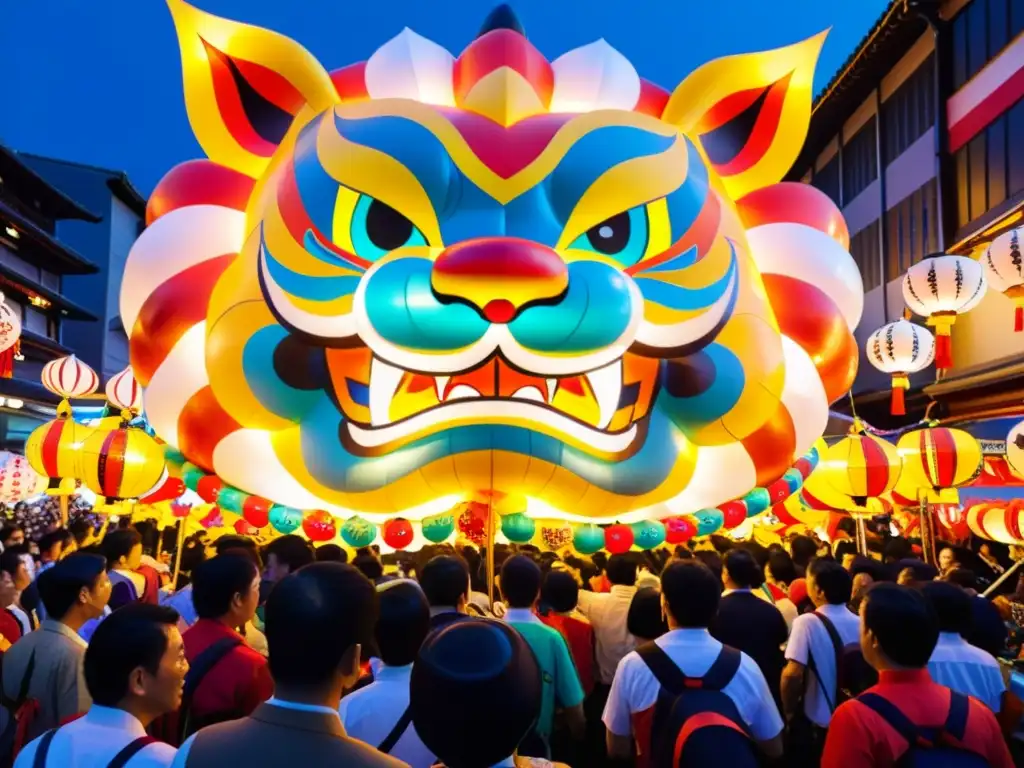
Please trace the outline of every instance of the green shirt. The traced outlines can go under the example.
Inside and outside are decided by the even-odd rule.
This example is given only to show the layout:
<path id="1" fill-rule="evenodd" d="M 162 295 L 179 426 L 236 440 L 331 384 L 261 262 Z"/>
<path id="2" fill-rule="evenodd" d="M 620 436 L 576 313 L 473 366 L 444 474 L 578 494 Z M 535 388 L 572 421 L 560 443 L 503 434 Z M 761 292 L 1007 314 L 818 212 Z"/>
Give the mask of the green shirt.
<path id="1" fill-rule="evenodd" d="M 512 616 L 506 616 L 506 621 L 520 633 L 530 646 L 538 660 L 542 675 L 542 704 L 536 727 L 537 734 L 546 739 L 552 735 L 555 707 L 568 708 L 581 704 L 585 697 L 565 639 L 557 630 L 542 623 L 536 619 L 532 621 L 516 621 L 515 612 L 510 611 Z"/>

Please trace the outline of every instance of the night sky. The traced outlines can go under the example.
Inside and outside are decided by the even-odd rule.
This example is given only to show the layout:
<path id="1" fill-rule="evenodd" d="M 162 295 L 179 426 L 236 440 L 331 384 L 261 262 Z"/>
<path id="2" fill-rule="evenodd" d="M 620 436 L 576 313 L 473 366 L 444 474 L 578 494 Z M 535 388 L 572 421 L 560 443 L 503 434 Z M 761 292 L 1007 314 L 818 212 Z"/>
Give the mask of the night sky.
<path id="1" fill-rule="evenodd" d="M 4 73 L 3 105 L 0 109 L 0 142 L 16 149 L 125 170 L 141 192 L 148 194 L 163 173 L 179 161 L 202 156 L 187 122 L 181 90 L 179 53 L 170 15 L 162 0 L 36 0 L 5 3 L 0 33 L 0 72 Z M 711 57 L 783 46 L 831 27 L 817 71 L 816 88 L 823 88 L 885 8 L 888 1 L 754 0 L 519 0 L 513 3 L 532 42 L 549 58 L 602 37 L 630 58 L 640 75 L 670 89 L 688 72 Z M 280 31 L 307 46 L 329 70 L 367 58 L 378 46 L 407 26 L 458 53 L 473 37 L 496 0 L 288 0 L 192 0 L 206 11 Z"/>

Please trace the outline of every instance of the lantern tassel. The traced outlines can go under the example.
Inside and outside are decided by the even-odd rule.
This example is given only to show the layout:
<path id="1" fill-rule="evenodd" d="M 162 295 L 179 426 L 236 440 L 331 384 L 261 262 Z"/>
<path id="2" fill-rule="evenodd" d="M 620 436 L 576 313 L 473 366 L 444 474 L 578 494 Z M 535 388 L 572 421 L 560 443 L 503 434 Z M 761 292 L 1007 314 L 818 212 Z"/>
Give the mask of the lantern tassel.
<path id="1" fill-rule="evenodd" d="M 10 347 L 0 353 L 0 378 L 8 379 L 13 377 L 13 371 L 15 358 L 20 350 L 20 338 Z"/>
<path id="2" fill-rule="evenodd" d="M 935 364 L 937 369 L 942 370 L 952 368 L 953 364 L 951 341 L 951 337 L 948 333 L 944 334 L 940 331 L 936 336 L 935 341 Z"/>
<path id="3" fill-rule="evenodd" d="M 901 387 L 894 386 L 891 395 L 891 406 L 890 411 L 891 415 L 902 416 L 906 414 L 904 391 Z"/>
<path id="4" fill-rule="evenodd" d="M 1015 332 L 1024 332 L 1024 306 L 1017 305 L 1015 309 Z"/>

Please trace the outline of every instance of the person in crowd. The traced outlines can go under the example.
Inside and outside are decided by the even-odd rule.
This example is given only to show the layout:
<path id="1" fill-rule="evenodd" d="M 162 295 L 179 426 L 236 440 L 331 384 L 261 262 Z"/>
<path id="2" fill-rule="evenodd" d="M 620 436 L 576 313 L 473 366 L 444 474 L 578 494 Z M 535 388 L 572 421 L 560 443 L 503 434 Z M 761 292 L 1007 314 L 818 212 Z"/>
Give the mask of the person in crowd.
<path id="1" fill-rule="evenodd" d="M 941 548 L 938 554 L 938 566 L 939 574 L 943 575 L 956 568 L 960 567 L 958 556 L 954 549 L 950 546 L 946 546 Z"/>
<path id="2" fill-rule="evenodd" d="M 24 530 L 19 526 L 15 524 L 8 524 L 0 528 L 0 544 L 5 549 L 12 546 L 20 546 L 24 545 L 26 540 Z"/>
<path id="3" fill-rule="evenodd" d="M 789 632 L 784 618 L 777 608 L 752 592 L 762 583 L 763 575 L 750 552 L 738 548 L 728 551 L 724 557 L 722 579 L 725 589 L 716 614 L 709 627 L 711 636 L 725 645 L 741 650 L 753 659 L 764 675 L 776 705 L 780 702 L 779 683 L 784 663 L 782 647 L 786 642 Z"/>
<path id="4" fill-rule="evenodd" d="M 69 522 L 68 526 L 68 530 L 71 534 L 75 543 L 75 549 L 79 550 L 97 543 L 94 538 L 95 530 L 90 520 L 86 516 L 81 516 Z"/>
<path id="5" fill-rule="evenodd" d="M 0 653 L 5 653 L 23 634 L 19 623 L 15 616 L 7 610 L 1 610 L 0 615 Z M 18 595 L 13 579 L 9 573 L 0 569 L 0 606 L 12 604 Z"/>
<path id="6" fill-rule="evenodd" d="M 790 584 L 789 591 L 789 597 L 796 607 L 799 615 L 816 610 L 813 602 L 808 595 L 807 580 L 804 578 L 797 578 Z"/>
<path id="7" fill-rule="evenodd" d="M 970 629 L 964 636 L 970 644 L 995 657 L 1001 656 L 1005 650 L 1009 631 L 998 610 L 991 601 L 977 593 L 977 581 L 974 572 L 964 568 L 954 568 L 945 574 L 944 579 L 964 590 L 970 599 L 971 615 Z"/>
<path id="8" fill-rule="evenodd" d="M 602 708 L 617 667 L 622 658 L 635 648 L 635 640 L 627 629 L 626 622 L 630 604 L 636 591 L 637 561 L 631 554 L 614 554 L 608 558 L 605 568 L 605 574 L 611 586 L 608 592 L 579 592 L 578 611 L 590 621 L 594 631 L 598 679 L 597 695 L 600 700 L 598 709 Z"/>
<path id="9" fill-rule="evenodd" d="M 994 546 L 992 543 L 982 540 L 979 545 L 977 551 L 977 555 L 979 559 L 991 572 L 993 576 L 997 577 L 1005 573 L 1006 568 L 1002 563 L 994 550 Z M 1005 557 L 1005 548 L 1001 551 Z"/>
<path id="10" fill-rule="evenodd" d="M 37 631 L 27 633 L 2 658 L 3 695 L 10 701 L 20 704 L 20 693 L 27 684 L 27 699 L 37 701 L 40 708 L 26 730 L 28 739 L 33 739 L 69 718 L 86 711 L 92 702 L 83 677 L 83 659 L 87 643 L 77 634 L 85 622 L 99 617 L 110 599 L 111 587 L 103 557 L 83 553 L 69 556 L 39 576 L 39 594 L 48 616 Z M 0 719 L 5 729 L 11 713 L 4 707 Z"/>
<path id="11" fill-rule="evenodd" d="M 276 583 L 297 570 L 314 562 L 315 558 L 313 550 L 308 542 L 302 537 L 295 535 L 284 535 L 272 541 L 267 547 L 264 577 L 269 583 Z"/>
<path id="12" fill-rule="evenodd" d="M 935 581 L 922 586 L 921 590 L 936 614 L 940 632 L 937 643 L 928 663 L 928 671 L 935 682 L 967 695 L 973 696 L 985 704 L 995 713 L 1001 712 L 1002 699 L 1006 689 L 999 664 L 992 655 L 968 643 L 965 638 L 969 633 L 972 621 L 971 608 L 971 598 L 962 588 L 950 583 Z"/>
<path id="13" fill-rule="evenodd" d="M 431 630 L 435 630 L 466 617 L 470 588 L 470 577 L 465 560 L 455 555 L 437 555 L 429 560 L 419 573 L 419 582 L 429 603 L 431 616 L 430 624 Z"/>
<path id="14" fill-rule="evenodd" d="M 911 728 L 934 729 L 948 722 L 953 699 L 951 690 L 931 680 L 927 667 L 939 637 L 939 623 L 934 611 L 918 590 L 880 582 L 870 590 L 861 605 L 860 643 L 864 657 L 879 673 L 879 683 L 864 694 L 844 703 L 835 711 L 827 737 L 822 762 L 822 768 L 891 768 L 914 746 L 889 722 L 895 717 L 907 720 Z M 994 715 L 985 705 L 975 699 L 963 698 L 958 704 L 967 708 L 963 737 L 956 740 L 956 747 L 976 754 L 996 768 L 1011 768 L 1013 762 Z"/>
<path id="15" fill-rule="evenodd" d="M 186 539 L 180 562 L 180 573 L 176 590 L 163 600 L 163 604 L 176 610 L 179 614 L 179 629 L 183 632 L 196 623 L 198 619 L 192 598 L 192 590 L 191 575 L 199 565 L 206 560 L 206 549 L 204 544 L 196 538 Z"/>
<path id="16" fill-rule="evenodd" d="M 174 768 L 221 768 L 225 765 L 345 766 L 349 768 L 398 768 L 404 764 L 346 735 L 338 714 L 342 692 L 356 682 L 360 674 L 361 649 L 372 643 L 379 610 L 375 588 L 353 565 L 325 562 L 302 567 L 281 578 L 269 595 L 266 606 L 266 624 L 270 655 L 269 662 L 276 694 L 247 717 L 210 726 L 191 736 L 180 748 L 173 764 Z M 450 702 L 434 700 L 439 709 L 451 706 Z"/>
<path id="17" fill-rule="evenodd" d="M 847 571 L 851 570 L 853 564 L 859 555 L 855 541 L 848 539 L 837 541 L 835 548 L 835 558 Z"/>
<path id="18" fill-rule="evenodd" d="M 606 575 L 605 570 L 607 565 L 608 557 L 606 553 L 602 551 L 598 551 L 591 556 L 591 560 L 596 571 L 588 580 L 589 591 L 600 593 L 606 593 L 610 591 L 612 585 Z"/>
<path id="19" fill-rule="evenodd" d="M 577 581 L 568 571 L 558 570 L 551 570 L 544 577 L 541 593 L 541 600 L 543 608 L 539 613 L 539 617 L 542 622 L 558 630 L 566 640 L 583 689 L 585 694 L 590 694 L 594 685 L 594 632 L 590 622 L 576 610 L 580 593 Z"/>
<path id="20" fill-rule="evenodd" d="M 340 545 L 328 543 L 317 547 L 315 553 L 315 562 L 331 562 L 348 563 L 348 554 Z"/>
<path id="21" fill-rule="evenodd" d="M 556 707 L 563 710 L 568 727 L 576 740 L 582 740 L 585 731 L 584 694 L 566 642 L 558 631 L 542 623 L 534 612 L 541 591 L 541 569 L 528 555 L 517 555 L 506 560 L 501 569 L 500 582 L 502 595 L 508 607 L 504 620 L 518 631 L 525 638 L 537 657 L 544 681 L 542 702 L 535 729 L 537 742 L 523 747 L 522 752 L 535 757 L 548 757 Z M 609 569 L 613 566 L 610 558 Z"/>
<path id="22" fill-rule="evenodd" d="M 694 559 L 700 561 L 712 571 L 720 582 L 723 569 L 722 559 L 716 551 L 707 549 L 698 549 L 693 554 Z"/>
<path id="23" fill-rule="evenodd" d="M 814 606 L 814 611 L 800 616 L 795 620 L 785 653 L 787 662 L 781 677 L 782 709 L 791 726 L 791 738 L 794 764 L 816 765 L 824 745 L 825 730 L 829 725 L 838 700 L 838 658 L 831 631 L 836 633 L 842 646 L 857 642 L 859 635 L 859 620 L 847 607 L 851 597 L 852 580 L 848 571 L 835 561 L 816 559 L 810 564 L 806 581 L 808 596 Z"/>
<path id="24" fill-rule="evenodd" d="M 176 752 L 173 747 L 147 736 L 146 729 L 157 718 L 175 710 L 180 706 L 184 681 L 188 668 L 182 638 L 176 626 L 179 617 L 171 608 L 135 603 L 117 611 L 96 630 L 84 656 L 84 676 L 92 704 L 85 716 L 46 734 L 25 747 L 17 757 L 15 768 L 44 768 L 48 765 L 98 768 L 118 764 L 141 768 L 170 767 Z"/>
<path id="25" fill-rule="evenodd" d="M 938 569 L 934 566 L 926 563 L 916 558 L 907 558 L 891 564 L 891 570 L 897 574 L 896 581 L 899 586 L 917 586 L 931 581 L 939 575 Z"/>
<path id="26" fill-rule="evenodd" d="M 799 615 L 796 605 L 789 595 L 789 587 L 797 578 L 796 570 L 791 557 L 784 549 L 780 548 L 769 553 L 763 569 L 765 584 L 775 606 L 781 613 L 787 624 L 787 628 L 791 629 L 794 620 Z"/>
<path id="27" fill-rule="evenodd" d="M 146 580 L 137 570 L 141 562 L 143 548 L 140 534 L 132 528 L 127 528 L 113 531 L 107 534 L 102 543 L 102 548 L 110 570 L 110 580 L 113 586 L 110 604 L 112 610 L 141 599 L 146 587 Z"/>
<path id="28" fill-rule="evenodd" d="M 631 602 L 627 618 L 627 628 L 637 641 L 638 645 L 655 640 L 669 631 L 662 610 L 660 588 L 644 588 L 638 589 Z"/>
<path id="29" fill-rule="evenodd" d="M 722 644 L 711 636 L 708 629 L 717 611 L 721 597 L 721 579 L 699 560 L 671 561 L 661 575 L 662 605 L 670 631 L 654 642 L 684 674 L 690 677 L 702 677 L 722 653 Z M 607 731 L 608 753 L 614 759 L 627 760 L 633 755 L 635 740 L 637 747 L 637 768 L 645 768 L 649 763 L 652 742 L 651 719 L 640 715 L 653 709 L 658 698 L 660 687 L 656 678 L 640 655 L 634 651 L 626 656 L 617 669 L 603 717 Z M 768 758 L 778 758 L 782 753 L 782 737 L 783 723 L 762 672 L 748 655 L 742 654 L 740 666 L 732 679 L 722 690 L 733 702 L 751 734 Z"/>
<path id="30" fill-rule="evenodd" d="M 893 537 L 888 540 L 883 547 L 882 558 L 883 562 L 889 566 L 914 557 L 913 545 L 907 539 L 900 537 Z M 893 575 L 894 577 L 900 570 L 896 570 Z"/>
<path id="31" fill-rule="evenodd" d="M 20 601 L 21 596 L 32 583 L 29 572 L 24 560 L 25 549 L 24 545 L 12 545 L 6 547 L 0 555 L 0 570 L 6 578 L 10 579 L 14 588 L 14 599 L 5 606 L 5 613 L 16 620 L 19 628 L 19 637 L 29 633 L 37 626 L 37 621 L 31 610 L 25 610 Z"/>
<path id="32" fill-rule="evenodd" d="M 859 607 L 863 599 L 867 592 L 875 582 L 870 574 L 862 571 L 858 573 L 853 577 L 850 603 L 848 605 L 849 609 L 855 614 L 859 614 Z"/>
<path id="33" fill-rule="evenodd" d="M 425 746 L 415 728 L 411 726 L 410 683 L 413 665 L 421 645 L 429 630 L 430 618 L 429 606 L 420 586 L 414 581 L 402 579 L 385 582 L 377 586 L 380 612 L 375 631 L 376 646 L 383 664 L 376 672 L 372 683 L 342 698 L 339 712 L 346 734 L 396 758 L 414 768 L 431 768 L 436 760 L 434 754 Z"/>
<path id="34" fill-rule="evenodd" d="M 74 541 L 73 535 L 66 529 L 60 528 L 45 534 L 38 542 L 39 552 L 39 563 L 37 574 L 42 572 L 53 566 L 65 553 L 65 548 L 70 548 Z"/>
<path id="35" fill-rule="evenodd" d="M 796 535 L 790 539 L 788 545 L 798 577 L 805 577 L 807 568 L 811 560 L 817 556 L 817 550 L 818 546 L 815 540 L 808 536 L 800 535 Z"/>
<path id="36" fill-rule="evenodd" d="M 384 567 L 380 560 L 372 554 L 368 553 L 356 555 L 351 564 L 365 575 L 369 580 L 375 584 L 380 583 L 384 578 Z"/>

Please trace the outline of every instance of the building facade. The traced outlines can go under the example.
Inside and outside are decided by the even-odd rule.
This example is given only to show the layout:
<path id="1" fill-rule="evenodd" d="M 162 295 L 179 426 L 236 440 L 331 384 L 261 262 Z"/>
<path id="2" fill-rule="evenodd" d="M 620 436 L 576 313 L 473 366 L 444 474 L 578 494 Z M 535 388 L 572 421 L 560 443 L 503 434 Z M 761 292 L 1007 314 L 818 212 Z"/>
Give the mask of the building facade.
<path id="1" fill-rule="evenodd" d="M 953 330 L 954 366 L 937 382 L 934 368 L 913 377 L 907 416 L 895 422 L 888 412 L 889 379 L 864 360 L 863 343 L 875 329 L 902 316 L 902 277 L 910 266 L 935 251 L 978 256 L 992 239 L 1010 227 L 1024 225 L 1024 0 L 894 0 L 814 104 L 808 140 L 790 178 L 819 187 L 841 207 L 850 230 L 851 250 L 864 280 L 865 310 L 856 335 L 862 349 L 861 366 L 854 388 L 857 411 L 876 426 L 895 426 L 920 419 L 930 405 L 930 416 L 969 419 L 1024 412 L 1024 334 L 1012 333 L 1013 303 L 991 290 L 980 305 L 956 322 Z"/>

